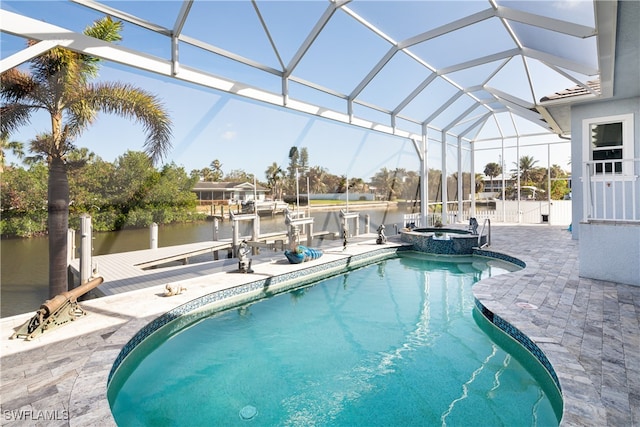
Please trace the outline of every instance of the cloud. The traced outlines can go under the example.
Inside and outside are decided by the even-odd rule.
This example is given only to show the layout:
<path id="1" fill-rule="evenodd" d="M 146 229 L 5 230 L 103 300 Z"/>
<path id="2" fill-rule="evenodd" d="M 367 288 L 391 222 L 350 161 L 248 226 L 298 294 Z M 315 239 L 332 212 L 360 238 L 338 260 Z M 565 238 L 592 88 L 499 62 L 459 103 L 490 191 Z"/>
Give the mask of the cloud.
<path id="1" fill-rule="evenodd" d="M 558 9 L 562 9 L 567 10 L 574 9 L 585 5 L 583 0 L 561 0 L 563 1 L 558 1 L 554 2 L 554 6 Z"/>
<path id="2" fill-rule="evenodd" d="M 225 140 L 234 140 L 237 136 L 237 132 L 235 131 L 229 130 L 222 133 L 221 138 Z"/>

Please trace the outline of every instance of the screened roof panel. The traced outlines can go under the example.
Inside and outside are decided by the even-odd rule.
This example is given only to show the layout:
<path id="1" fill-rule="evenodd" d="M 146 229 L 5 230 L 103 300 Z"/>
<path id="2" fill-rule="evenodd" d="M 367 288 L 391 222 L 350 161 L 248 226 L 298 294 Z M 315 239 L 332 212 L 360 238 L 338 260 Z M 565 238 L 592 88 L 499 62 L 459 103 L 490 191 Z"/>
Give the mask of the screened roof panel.
<path id="1" fill-rule="evenodd" d="M 171 45 L 166 42 L 166 37 L 160 34 L 146 30 L 138 26 L 132 25 L 124 26 L 122 33 L 122 40 L 118 43 L 119 45 L 162 58 L 167 59 L 171 58 Z M 100 17 L 95 18 L 99 19 Z"/>
<path id="2" fill-rule="evenodd" d="M 196 1 L 192 6 L 183 28 L 182 34 L 241 56 L 271 67 L 280 68 L 280 64 L 263 27 L 251 3 L 242 1 L 240 2 Z"/>
<path id="3" fill-rule="evenodd" d="M 362 118 L 366 120 L 370 120 L 376 122 L 385 124 L 391 126 L 388 115 L 383 112 L 371 108 L 365 105 L 357 104 L 357 103 L 353 105 L 353 110 L 355 115 Z"/>
<path id="4" fill-rule="evenodd" d="M 490 118 L 489 119 L 482 121 L 472 128 L 467 128 L 468 132 L 464 137 L 465 139 L 474 140 L 475 140 L 487 122 Z"/>
<path id="5" fill-rule="evenodd" d="M 446 74 L 446 76 L 460 85 L 466 87 L 471 87 L 480 86 L 487 82 L 491 77 L 508 59 L 500 59 L 502 60 L 495 61 L 464 69 Z"/>
<path id="6" fill-rule="evenodd" d="M 498 125 L 494 115 L 484 123 L 479 131 L 475 136 L 477 140 L 492 139 L 498 136 L 502 136 L 505 134 Z M 482 148 L 480 144 L 476 147 Z"/>
<path id="7" fill-rule="evenodd" d="M 448 105 L 449 106 L 431 120 L 431 124 L 440 129 L 449 129 L 453 127 L 457 121 L 462 121 L 468 116 L 470 108 L 474 108 L 478 105 L 476 101 L 470 97 L 464 95 L 460 96 L 455 96 L 449 101 L 453 101 Z"/>
<path id="8" fill-rule="evenodd" d="M 499 90 L 533 105 L 535 101 L 526 69 L 524 65 L 522 57 L 517 56 L 511 59 L 487 82 L 487 86 Z"/>
<path id="9" fill-rule="evenodd" d="M 114 9 L 127 13 L 151 23 L 155 23 L 168 29 L 172 29 L 182 5 L 182 3 L 178 1 L 139 0 L 133 1 L 123 1 L 119 0 L 113 1 L 105 1 L 99 2 Z M 55 3 L 60 3 L 56 1 Z"/>
<path id="10" fill-rule="evenodd" d="M 542 126 L 543 122 L 536 123 L 525 119 L 519 116 L 515 115 L 513 117 L 517 131 L 520 135 L 535 134 L 541 134 L 546 132 L 546 128 Z"/>
<path id="11" fill-rule="evenodd" d="M 581 64 L 588 66 L 594 69 L 597 69 L 597 56 L 595 39 L 591 38 L 583 39 L 537 27 L 530 25 L 521 24 L 517 22 L 509 22 L 518 38 L 526 47 L 543 52 Z"/>
<path id="12" fill-rule="evenodd" d="M 422 122 L 435 113 L 442 105 L 445 102 L 451 98 L 459 92 L 457 88 L 448 82 L 442 79 L 435 79 L 410 102 L 402 111 L 402 116 L 417 117 Z"/>
<path id="13" fill-rule="evenodd" d="M 615 45 L 615 31 L 598 31 L 595 22 L 603 28 L 615 28 L 615 2 L 574 1 L 505 1 L 497 0 L 447 1 L 434 0 L 414 1 L 319 0 L 305 1 L 236 0 L 232 1 L 106 1 L 84 0 L 45 2 L 8 0 L 0 3 L 1 10 L 17 13 L 2 15 L 3 53 L 12 56 L 3 66 L 16 66 L 36 49 L 23 54 L 8 46 L 15 42 L 6 35 L 65 43 L 78 50 L 168 77 L 175 77 L 223 91 L 358 125 L 387 131 L 397 113 L 396 131 L 407 125 L 414 133 L 415 122 L 434 127 L 465 128 L 464 123 L 454 123 L 475 101 L 468 94 L 475 95 L 494 111 L 545 125 L 539 110 L 542 97 L 600 78 L 600 70 L 606 70 L 601 86 L 612 97 L 613 54 L 595 49 Z M 120 45 L 96 46 L 80 34 L 85 26 L 108 13 L 125 22 L 124 39 Z M 551 122 L 545 127 L 559 133 L 569 133 L 569 127 L 556 128 Z M 172 52 L 172 37 L 178 40 L 179 50 Z M 375 116 L 375 124 L 358 115 Z M 595 90 L 586 95 L 599 96 Z"/>
<path id="14" fill-rule="evenodd" d="M 497 125 L 501 130 L 504 136 L 512 137 L 517 135 L 515 124 L 515 115 L 508 113 L 499 113 L 494 116 L 494 121 L 495 119 Z"/>
<path id="15" fill-rule="evenodd" d="M 360 94 L 359 97 L 366 101 L 385 107 L 389 110 L 393 110 L 427 77 L 431 74 L 431 71 L 419 63 L 411 57 L 400 51 L 393 56 L 386 65 L 366 86 Z"/>
<path id="16" fill-rule="evenodd" d="M 408 121 L 403 119 L 397 116 L 396 120 L 396 124 L 399 128 L 403 129 L 407 129 L 410 132 L 412 132 L 416 134 L 420 134 L 422 132 L 421 125 L 417 123 Z"/>
<path id="17" fill-rule="evenodd" d="M 593 1 L 575 0 L 551 1 L 546 0 L 524 1 L 512 1 L 496 0 L 497 5 L 547 17 L 566 21 L 588 26 L 595 26 L 594 9 Z"/>
<path id="18" fill-rule="evenodd" d="M 476 133 L 482 124 L 488 118 L 483 115 L 480 116 L 476 115 L 470 115 L 467 121 L 459 123 L 458 125 L 451 128 L 450 130 L 453 134 L 458 135 L 464 138 L 471 138 L 474 133 L 474 129 Z"/>
<path id="19" fill-rule="evenodd" d="M 388 43 L 343 13 L 335 13 L 297 66 L 293 71 L 293 75 L 348 95 L 368 73 L 389 49 Z"/>
<path id="20" fill-rule="evenodd" d="M 529 58 L 525 58 L 529 75 L 530 74 L 533 84 L 533 90 L 535 95 L 535 99 L 539 101 L 543 97 L 553 93 L 557 87 L 569 88 L 574 86 L 580 81 L 586 81 L 587 76 L 581 76 L 581 79 L 571 79 L 571 74 L 565 73 L 563 69 L 550 70 L 548 66 L 537 60 Z"/>
<path id="21" fill-rule="evenodd" d="M 429 64 L 439 69 L 449 67 L 487 56 L 510 50 L 517 46 L 507 31 L 497 18 L 491 18 L 440 36 L 412 46 L 410 50 L 426 60 Z M 464 45 L 464 49 L 458 47 Z"/>
<path id="22" fill-rule="evenodd" d="M 347 4 L 347 7 L 375 25 L 397 42 L 407 39 L 416 35 L 439 27 L 485 9 L 489 7 L 489 3 L 484 1 L 455 1 L 455 8 L 443 1 L 354 1 Z"/>
<path id="23" fill-rule="evenodd" d="M 289 85 L 289 94 L 291 98 L 315 105 L 321 105 L 325 108 L 327 108 L 343 114 L 347 114 L 347 102 L 343 99 L 329 94 L 313 88 L 306 85 L 291 81 Z"/>
<path id="24" fill-rule="evenodd" d="M 25 43 L 24 39 L 20 37 L 15 36 L 8 34 L 2 34 L 1 38 L 0 47 L 0 56 L 3 58 L 13 55 L 24 49 Z"/>
<path id="25" fill-rule="evenodd" d="M 279 54 L 285 65 L 289 64 L 300 47 L 306 38 L 327 8 L 327 3 L 320 1 L 269 1 L 257 0 L 257 6 Z"/>
<path id="26" fill-rule="evenodd" d="M 61 25 L 71 30 L 80 32 L 88 25 L 95 20 L 105 15 L 99 12 L 85 8 L 77 4 L 71 2 L 41 1 L 37 2 L 37 6 L 35 9 L 32 2 L 22 1 L 7 1 L 3 0 L 0 5 L 3 10 L 7 10 L 21 14 L 25 14 L 39 20 L 58 25 Z M 73 22 L 69 22 L 68 16 L 78 17 Z"/>
<path id="27" fill-rule="evenodd" d="M 182 63 L 190 67 L 194 67 L 207 73 L 212 74 L 236 81 L 236 86 L 248 85 L 256 87 L 260 87 L 270 92 L 277 93 L 281 88 L 282 83 L 279 76 L 265 72 L 250 66 L 219 55 L 214 55 L 198 47 L 185 43 L 180 43 L 180 52 Z"/>

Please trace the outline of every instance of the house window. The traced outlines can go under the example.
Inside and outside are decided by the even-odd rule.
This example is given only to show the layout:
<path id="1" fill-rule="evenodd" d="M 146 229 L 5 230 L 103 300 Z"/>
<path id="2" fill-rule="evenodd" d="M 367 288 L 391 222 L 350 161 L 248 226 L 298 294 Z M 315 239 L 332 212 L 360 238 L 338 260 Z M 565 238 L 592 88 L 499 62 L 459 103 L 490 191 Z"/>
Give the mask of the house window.
<path id="1" fill-rule="evenodd" d="M 633 162 L 624 160 L 634 159 L 633 152 L 633 113 L 624 115 L 583 120 L 583 136 L 589 140 L 583 145 L 586 152 L 584 158 L 593 165 L 591 169 L 593 175 L 617 174 L 628 175 L 632 174 Z"/>

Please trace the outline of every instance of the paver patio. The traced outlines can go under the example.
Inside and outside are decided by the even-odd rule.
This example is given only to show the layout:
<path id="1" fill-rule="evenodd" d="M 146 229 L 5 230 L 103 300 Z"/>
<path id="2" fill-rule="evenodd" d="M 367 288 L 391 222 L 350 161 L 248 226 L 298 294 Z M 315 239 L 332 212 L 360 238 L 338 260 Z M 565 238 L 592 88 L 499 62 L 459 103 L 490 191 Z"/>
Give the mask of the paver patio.
<path id="1" fill-rule="evenodd" d="M 484 306 L 528 335 L 546 354 L 560 379 L 564 400 L 563 426 L 594 425 L 640 425 L 640 287 L 581 278 L 578 274 L 578 244 L 563 227 L 543 225 L 539 226 L 493 225 L 491 250 L 505 253 L 523 260 L 528 266 L 521 271 L 484 280 L 474 285 L 474 293 Z M 0 323 L 0 367 L 1 425 L 66 425 L 77 426 L 114 425 L 106 397 L 106 381 L 113 362 L 124 344 L 146 323 L 174 307 L 215 290 L 252 280 L 251 275 L 220 273 L 191 280 L 186 293 L 169 298 L 162 297 L 163 287 L 156 286 L 81 303 L 91 313 L 74 323 L 48 333 L 30 342 L 8 339 L 14 328 L 28 319 L 33 313 L 3 319 Z M 279 274 L 293 267 L 273 261 L 282 254 L 264 254 L 254 261 L 255 274 Z M 328 249 L 324 261 L 377 248 L 370 241 L 348 246 L 346 251 Z"/>

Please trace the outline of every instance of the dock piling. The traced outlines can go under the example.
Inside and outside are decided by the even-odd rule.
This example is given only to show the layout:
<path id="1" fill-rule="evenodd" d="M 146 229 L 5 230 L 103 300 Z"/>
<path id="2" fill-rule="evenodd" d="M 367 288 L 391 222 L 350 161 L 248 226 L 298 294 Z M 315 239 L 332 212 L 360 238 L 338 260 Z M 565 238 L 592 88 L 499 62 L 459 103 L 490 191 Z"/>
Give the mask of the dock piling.
<path id="1" fill-rule="evenodd" d="M 91 216 L 84 214 L 80 216 L 80 231 L 81 235 L 80 252 L 80 286 L 88 282 L 91 275 L 91 270 L 92 262 L 91 258 L 92 252 L 92 231 Z"/>
<path id="2" fill-rule="evenodd" d="M 150 249 L 157 249 L 158 247 L 158 224 L 154 222 L 150 226 Z"/>

